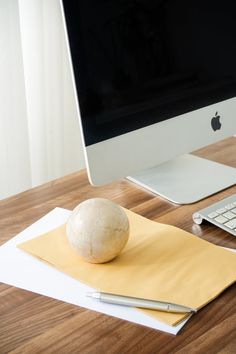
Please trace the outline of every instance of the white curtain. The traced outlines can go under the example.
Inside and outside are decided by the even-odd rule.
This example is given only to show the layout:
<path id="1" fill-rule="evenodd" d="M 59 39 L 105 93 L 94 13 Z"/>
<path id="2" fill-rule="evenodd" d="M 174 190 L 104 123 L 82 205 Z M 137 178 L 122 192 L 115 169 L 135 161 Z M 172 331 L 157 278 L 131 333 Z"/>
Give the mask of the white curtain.
<path id="1" fill-rule="evenodd" d="M 16 0 L 0 0 L 0 199 L 29 187 L 31 183 L 31 178 L 29 154 L 28 133 L 28 127 L 26 109 L 25 93 L 23 69 L 19 24 L 18 6 Z"/>
<path id="2" fill-rule="evenodd" d="M 0 198 L 59 177 L 80 169 L 85 166 L 82 150 L 79 127 L 72 87 L 72 83 L 61 16 L 59 0 L 0 0 L 1 33 L 5 33 L 0 43 L 1 47 L 1 68 L 4 78 L 1 82 L 0 100 L 4 100 L 3 108 L 8 114 L 1 113 L 0 147 L 3 152 L 0 152 L 1 166 L 5 166 L 5 170 L 1 172 Z M 15 169 L 10 169 L 13 164 Z"/>

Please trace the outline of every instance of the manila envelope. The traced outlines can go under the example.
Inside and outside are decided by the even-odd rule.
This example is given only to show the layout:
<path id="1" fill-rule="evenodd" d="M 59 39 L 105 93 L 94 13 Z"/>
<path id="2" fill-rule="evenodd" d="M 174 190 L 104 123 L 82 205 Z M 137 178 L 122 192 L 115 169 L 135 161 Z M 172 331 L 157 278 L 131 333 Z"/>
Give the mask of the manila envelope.
<path id="1" fill-rule="evenodd" d="M 178 228 L 149 220 L 131 211 L 124 209 L 129 219 L 130 225 L 130 239 L 120 255 L 112 261 L 104 264 L 91 264 L 82 260 L 69 245 L 64 225 L 24 243 L 18 245 L 19 248 L 50 264 L 70 276 L 100 291 L 154 300 L 165 301 L 184 305 L 192 308 L 199 309 L 217 297 L 222 291 L 236 281 L 236 254 L 214 245 Z M 175 325 L 186 318 L 187 314 L 177 314 L 151 310 L 139 310 L 169 325 Z"/>

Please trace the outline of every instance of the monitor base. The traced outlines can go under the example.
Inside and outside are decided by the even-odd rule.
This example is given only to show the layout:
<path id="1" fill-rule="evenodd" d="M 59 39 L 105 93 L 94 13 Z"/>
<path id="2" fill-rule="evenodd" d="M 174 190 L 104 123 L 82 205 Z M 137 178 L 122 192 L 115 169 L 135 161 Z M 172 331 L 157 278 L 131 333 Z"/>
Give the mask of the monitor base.
<path id="1" fill-rule="evenodd" d="M 236 169 L 234 168 L 201 158 L 191 154 L 186 154 L 169 161 L 150 169 L 141 172 L 133 176 L 127 178 L 141 186 L 167 199 L 172 202 L 179 204 L 190 204 L 196 202 L 231 186 L 236 184 Z"/>

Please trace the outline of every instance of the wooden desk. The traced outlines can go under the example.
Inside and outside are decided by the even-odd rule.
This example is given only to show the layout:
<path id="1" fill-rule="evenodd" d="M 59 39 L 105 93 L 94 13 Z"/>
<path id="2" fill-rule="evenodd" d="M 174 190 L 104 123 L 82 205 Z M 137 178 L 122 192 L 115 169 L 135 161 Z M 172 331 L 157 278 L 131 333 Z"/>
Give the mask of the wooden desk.
<path id="1" fill-rule="evenodd" d="M 94 353 L 98 354 L 117 353 L 214 353 L 236 353 L 236 285 L 231 286 L 221 296 L 197 313 L 188 323 L 177 336 L 164 333 L 61 302 L 2 284 L 0 286 L 0 353 L 61 353 L 65 354 L 72 353 Z M 236 248 L 236 238 L 207 223 L 200 227 L 194 227 L 192 220 L 192 213 L 214 201 L 230 195 L 236 192 L 235 186 L 196 204 L 188 206 L 178 206 L 164 200 L 136 186 L 129 181 L 123 180 L 105 187 L 97 188 L 92 187 L 88 184 L 85 172 L 76 173 L 25 192 L 0 202 L 0 244 L 2 244 L 54 208 L 59 207 L 72 209 L 80 202 L 91 197 L 105 197 L 150 219 L 177 226 L 195 234 L 213 243 L 232 248 Z M 206 156 L 210 159 L 236 167 L 236 138 L 231 138 L 197 152 L 198 156 Z"/>

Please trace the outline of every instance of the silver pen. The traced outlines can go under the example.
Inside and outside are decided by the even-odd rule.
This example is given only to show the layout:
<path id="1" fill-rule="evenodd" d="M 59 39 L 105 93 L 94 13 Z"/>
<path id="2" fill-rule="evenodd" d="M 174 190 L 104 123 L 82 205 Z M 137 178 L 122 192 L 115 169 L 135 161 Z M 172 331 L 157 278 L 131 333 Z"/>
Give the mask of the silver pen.
<path id="1" fill-rule="evenodd" d="M 167 312 L 178 313 L 188 313 L 197 312 L 197 310 L 192 308 L 172 303 L 160 301 L 151 300 L 132 297 L 113 294 L 101 292 L 90 292 L 92 293 L 87 293 L 87 296 L 92 298 L 97 299 L 102 302 L 127 306 L 134 307 L 149 309 Z"/>

